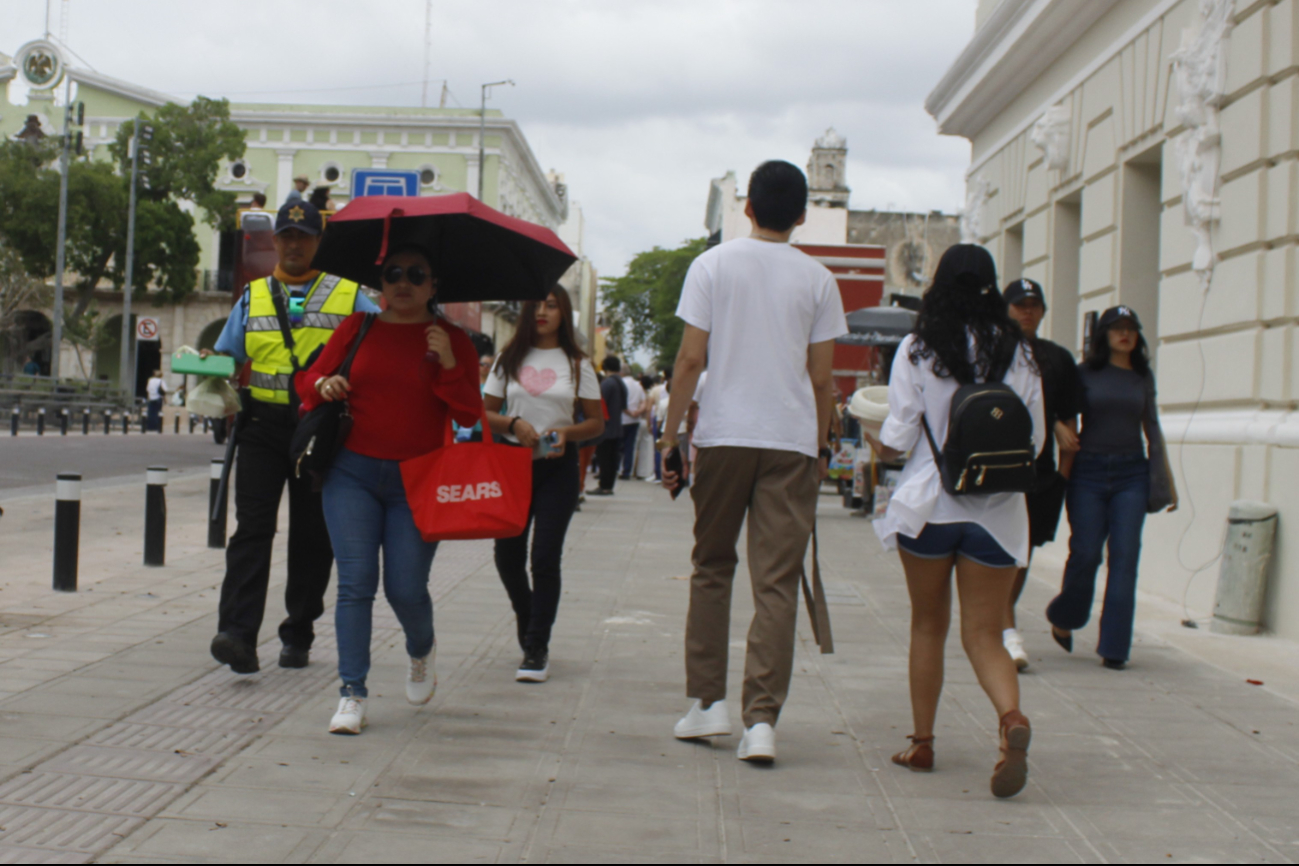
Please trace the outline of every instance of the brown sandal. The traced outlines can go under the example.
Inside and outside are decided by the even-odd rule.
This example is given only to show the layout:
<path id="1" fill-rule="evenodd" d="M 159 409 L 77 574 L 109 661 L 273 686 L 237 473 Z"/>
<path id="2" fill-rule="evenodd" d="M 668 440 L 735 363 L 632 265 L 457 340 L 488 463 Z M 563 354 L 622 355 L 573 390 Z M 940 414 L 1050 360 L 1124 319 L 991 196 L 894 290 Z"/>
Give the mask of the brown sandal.
<path id="1" fill-rule="evenodd" d="M 907 768 L 915 772 L 929 772 L 933 770 L 935 758 L 933 748 L 934 736 L 920 737 L 911 734 L 908 738 L 913 742 L 908 749 L 893 756 L 892 761 L 896 764 Z"/>
<path id="2" fill-rule="evenodd" d="M 1025 787 L 1027 779 L 1027 752 L 1031 738 L 1031 727 L 1028 719 L 1019 710 L 1012 710 L 1002 717 L 1000 725 L 1000 747 L 1001 759 L 995 767 L 991 780 L 991 791 L 997 798 L 1007 798 L 1015 796 Z"/>

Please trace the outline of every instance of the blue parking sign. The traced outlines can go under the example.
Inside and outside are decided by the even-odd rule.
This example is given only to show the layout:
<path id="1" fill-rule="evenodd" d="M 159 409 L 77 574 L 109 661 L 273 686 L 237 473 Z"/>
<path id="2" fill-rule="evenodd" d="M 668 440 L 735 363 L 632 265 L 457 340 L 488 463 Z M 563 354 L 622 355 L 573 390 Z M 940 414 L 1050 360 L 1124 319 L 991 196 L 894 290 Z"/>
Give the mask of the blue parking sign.
<path id="1" fill-rule="evenodd" d="M 352 199 L 367 196 L 418 196 L 420 187 L 420 172 L 416 170 L 356 169 L 352 173 Z"/>

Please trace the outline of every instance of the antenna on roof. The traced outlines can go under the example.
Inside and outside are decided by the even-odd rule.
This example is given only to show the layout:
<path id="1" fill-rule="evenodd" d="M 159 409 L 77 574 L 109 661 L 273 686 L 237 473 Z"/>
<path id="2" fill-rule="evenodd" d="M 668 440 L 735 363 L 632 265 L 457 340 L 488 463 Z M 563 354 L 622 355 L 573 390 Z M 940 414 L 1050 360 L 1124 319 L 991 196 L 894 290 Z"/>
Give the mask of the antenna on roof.
<path id="1" fill-rule="evenodd" d="M 421 107 L 428 108 L 428 90 L 432 43 L 431 36 L 432 0 L 426 0 L 426 12 L 424 54 L 424 70 L 421 103 Z M 445 104 L 445 83 L 444 81 L 442 98 L 443 108 Z"/>
<path id="2" fill-rule="evenodd" d="M 60 27 L 59 40 L 61 44 L 66 45 L 68 42 L 68 36 L 70 17 L 70 0 L 62 0 L 60 19 Z"/>

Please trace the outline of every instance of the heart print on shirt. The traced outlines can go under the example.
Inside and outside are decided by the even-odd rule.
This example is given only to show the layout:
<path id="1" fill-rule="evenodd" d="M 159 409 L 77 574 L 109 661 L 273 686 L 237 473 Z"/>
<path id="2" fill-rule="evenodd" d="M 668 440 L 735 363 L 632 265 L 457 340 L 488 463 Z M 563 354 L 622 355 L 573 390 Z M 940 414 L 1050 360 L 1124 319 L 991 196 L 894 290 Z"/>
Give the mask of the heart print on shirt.
<path id="1" fill-rule="evenodd" d="M 519 371 L 518 382 L 532 397 L 538 397 L 553 387 L 557 381 L 557 372 L 553 369 L 547 368 L 539 370 L 531 366 L 525 366 Z"/>

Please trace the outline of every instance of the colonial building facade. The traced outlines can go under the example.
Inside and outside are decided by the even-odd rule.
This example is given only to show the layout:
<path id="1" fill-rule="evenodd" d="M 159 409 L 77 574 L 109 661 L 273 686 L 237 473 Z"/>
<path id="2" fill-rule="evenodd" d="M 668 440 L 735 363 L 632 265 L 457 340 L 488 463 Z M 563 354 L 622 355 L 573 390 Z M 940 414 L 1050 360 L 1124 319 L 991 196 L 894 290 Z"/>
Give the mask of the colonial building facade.
<path id="1" fill-rule="evenodd" d="M 296 176 L 305 175 L 316 185 L 331 186 L 331 197 L 340 207 L 350 200 L 355 169 L 404 169 L 418 172 L 420 195 L 465 191 L 477 194 L 481 174 L 484 201 L 506 213 L 557 230 L 577 253 L 582 247 L 580 207 L 571 207 L 562 175 L 544 173 L 517 123 L 494 110 L 486 111 L 482 165 L 479 161 L 480 112 L 470 109 L 346 106 L 305 106 L 232 103 L 231 118 L 245 131 L 247 148 L 243 158 L 222 166 L 218 187 L 234 193 L 241 208 L 250 204 L 255 193 L 264 193 L 272 210 L 285 200 Z M 180 345 L 211 344 L 230 305 L 232 247 L 239 233 L 216 231 L 196 220 L 196 236 L 202 250 L 197 293 L 182 305 L 143 312 L 159 317 L 165 352 Z M 107 147 L 123 123 L 178 98 L 81 68 L 67 67 L 73 100 L 85 103 L 84 146 L 93 158 L 108 159 Z M 0 87 L 8 86 L 7 98 L 0 102 L 0 134 L 11 139 L 35 122 L 47 136 L 62 132 L 65 84 L 42 89 L 23 87 L 25 75 L 14 64 L 24 59 L 0 55 Z M 513 334 L 514 311 L 509 305 L 487 305 L 467 311 L 464 324 L 500 342 Z M 564 279 L 577 310 L 593 319 L 595 269 L 583 258 Z M 99 353 L 94 373 L 116 379 L 118 347 L 115 343 Z M 121 316 L 120 292 L 100 291 L 97 303 L 104 317 Z M 80 370 L 74 351 L 65 345 L 60 367 L 66 376 Z M 576 225 L 568 224 L 571 212 L 577 217 Z"/>
<path id="2" fill-rule="evenodd" d="M 1280 508 L 1280 536 L 1268 591 L 1266 625 L 1276 633 L 1299 638 L 1299 489 L 1287 480 L 1299 473 L 1299 199 L 1299 1 L 1281 0 L 980 0 L 975 35 L 926 102 L 942 133 L 968 138 L 973 145 L 963 235 L 992 249 L 1004 277 L 1029 276 L 1045 285 L 1050 309 L 1045 327 L 1049 337 L 1078 352 L 1095 312 L 1121 302 L 1139 311 L 1155 361 L 1161 410 L 1183 504 L 1177 514 L 1153 516 L 1147 524 L 1140 586 L 1202 615 L 1211 610 L 1228 506 L 1235 498 L 1268 501 Z"/>

